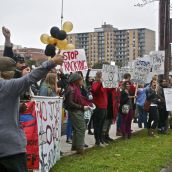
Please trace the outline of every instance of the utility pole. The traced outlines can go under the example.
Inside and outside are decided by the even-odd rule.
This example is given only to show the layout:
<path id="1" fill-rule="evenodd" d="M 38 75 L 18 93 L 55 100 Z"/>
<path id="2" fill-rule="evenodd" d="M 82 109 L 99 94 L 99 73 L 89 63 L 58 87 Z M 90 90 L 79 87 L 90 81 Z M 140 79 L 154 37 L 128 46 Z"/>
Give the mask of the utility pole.
<path id="1" fill-rule="evenodd" d="M 171 68 L 171 53 L 170 48 L 171 50 L 170 43 L 170 0 L 159 0 L 159 50 L 165 50 L 165 54 L 164 71 L 164 75 L 167 80 L 168 78 L 169 72 Z"/>

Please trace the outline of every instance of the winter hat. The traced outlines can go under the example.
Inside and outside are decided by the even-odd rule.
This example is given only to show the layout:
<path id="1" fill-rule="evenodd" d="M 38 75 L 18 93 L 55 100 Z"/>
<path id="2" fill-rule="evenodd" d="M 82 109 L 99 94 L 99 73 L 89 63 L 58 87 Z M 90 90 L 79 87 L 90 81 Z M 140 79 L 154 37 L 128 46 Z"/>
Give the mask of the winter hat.
<path id="1" fill-rule="evenodd" d="M 72 83 L 78 80 L 82 79 L 81 75 L 77 73 L 72 73 L 69 78 L 69 83 Z"/>
<path id="2" fill-rule="evenodd" d="M 24 63 L 25 63 L 25 59 L 24 56 L 23 56 L 19 54 L 14 54 L 13 58 L 17 64 L 17 62 Z"/>
<path id="3" fill-rule="evenodd" d="M 1 55 L 0 60 L 0 70 L 1 72 L 6 71 L 14 71 L 16 68 L 16 63 L 12 58 L 6 57 L 2 57 Z"/>

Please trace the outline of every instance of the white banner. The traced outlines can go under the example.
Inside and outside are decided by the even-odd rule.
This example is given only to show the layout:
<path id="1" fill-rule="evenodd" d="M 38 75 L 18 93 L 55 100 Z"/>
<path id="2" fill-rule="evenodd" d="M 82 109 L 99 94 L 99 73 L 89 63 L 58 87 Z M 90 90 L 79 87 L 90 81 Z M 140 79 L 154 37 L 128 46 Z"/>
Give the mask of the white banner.
<path id="1" fill-rule="evenodd" d="M 33 171 L 36 172 L 49 172 L 51 168 L 55 165 L 56 161 L 60 159 L 60 147 L 61 129 L 61 125 L 62 107 L 62 103 L 63 99 L 58 97 L 38 97 L 36 96 L 32 98 L 34 99 L 32 100 L 36 102 L 36 111 L 38 127 L 39 146 L 39 150 L 40 166 L 39 171 Z"/>
<path id="2" fill-rule="evenodd" d="M 152 64 L 152 70 L 153 74 L 158 74 L 156 75 L 163 74 L 164 74 L 164 69 L 165 55 L 165 51 L 154 51 L 150 53 L 150 57 Z"/>
<path id="3" fill-rule="evenodd" d="M 71 73 L 78 71 L 83 71 L 88 69 L 87 62 L 86 58 L 85 51 L 84 49 L 73 49 L 75 50 L 66 51 L 62 51 L 61 53 L 64 57 L 64 62 L 62 66 L 62 69 L 65 74 L 68 73 L 73 72 Z"/>
<path id="4" fill-rule="evenodd" d="M 149 74 L 151 69 L 151 65 L 150 61 L 146 58 L 139 58 L 135 61 L 134 68 L 134 72 L 133 81 L 139 83 L 146 83 L 147 81 L 148 74 Z"/>
<path id="5" fill-rule="evenodd" d="M 106 88 L 115 88 L 118 84 L 118 68 L 119 67 L 115 66 L 104 64 L 103 67 L 102 71 L 103 87 Z"/>
<path id="6" fill-rule="evenodd" d="M 172 111 L 172 88 L 164 88 L 165 99 L 166 103 L 166 107 L 167 111 Z"/>

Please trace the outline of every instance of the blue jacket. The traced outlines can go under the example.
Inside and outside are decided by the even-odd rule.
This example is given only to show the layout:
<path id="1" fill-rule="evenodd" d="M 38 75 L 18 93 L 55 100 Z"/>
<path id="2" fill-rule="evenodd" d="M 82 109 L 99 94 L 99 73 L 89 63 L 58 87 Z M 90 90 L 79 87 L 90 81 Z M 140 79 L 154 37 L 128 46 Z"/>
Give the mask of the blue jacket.
<path id="1" fill-rule="evenodd" d="M 136 104 L 142 107 L 143 107 L 146 99 L 146 89 L 148 88 L 141 88 L 139 89 L 138 90 L 137 95 Z"/>

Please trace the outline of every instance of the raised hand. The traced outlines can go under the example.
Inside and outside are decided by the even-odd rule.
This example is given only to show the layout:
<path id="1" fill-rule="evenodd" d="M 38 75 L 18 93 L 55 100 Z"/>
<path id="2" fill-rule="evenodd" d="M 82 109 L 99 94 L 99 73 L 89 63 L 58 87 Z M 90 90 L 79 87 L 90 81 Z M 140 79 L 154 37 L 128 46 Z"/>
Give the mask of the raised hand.
<path id="1" fill-rule="evenodd" d="M 2 27 L 2 32 L 5 38 L 9 40 L 11 36 L 10 30 L 8 28 Z"/>

